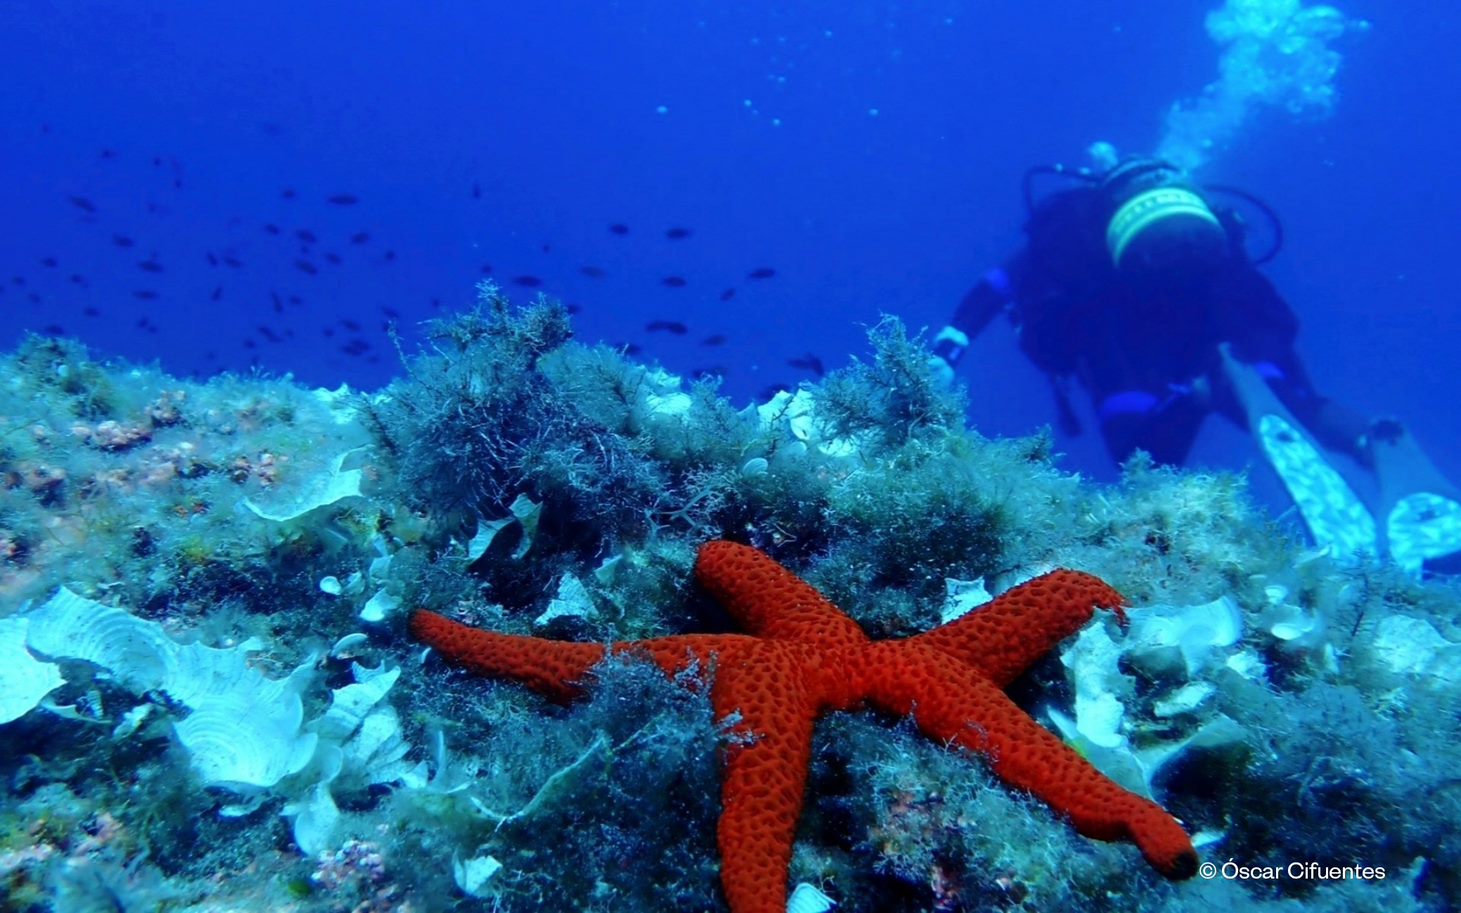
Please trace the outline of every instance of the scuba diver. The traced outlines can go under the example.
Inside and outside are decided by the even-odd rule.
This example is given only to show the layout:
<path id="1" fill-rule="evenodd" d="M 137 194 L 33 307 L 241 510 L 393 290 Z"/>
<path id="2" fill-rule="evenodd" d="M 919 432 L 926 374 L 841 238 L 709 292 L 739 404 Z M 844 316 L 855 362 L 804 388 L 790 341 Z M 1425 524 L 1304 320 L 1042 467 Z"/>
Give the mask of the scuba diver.
<path id="1" fill-rule="evenodd" d="M 1316 392 L 1294 348 L 1299 321 L 1259 267 L 1279 253 L 1282 226 L 1267 204 L 1234 188 L 1197 185 L 1182 169 L 1158 159 L 1138 157 L 1118 161 L 1108 145 L 1096 144 L 1097 169 L 1038 166 L 1024 175 L 1027 244 L 1004 264 L 984 274 L 934 341 L 935 368 L 949 378 L 971 342 L 1001 312 L 1015 324 L 1021 350 L 1051 379 L 1060 425 L 1070 435 L 1082 430 L 1068 393 L 1073 380 L 1088 392 L 1107 450 L 1120 463 L 1141 449 L 1161 464 L 1182 464 L 1206 416 L 1215 412 L 1249 430 L 1291 494 L 1316 542 L 1340 554 L 1388 555 L 1408 572 L 1461 572 L 1461 491 L 1444 479 L 1399 421 L 1389 418 L 1369 420 Z M 1255 255 L 1248 250 L 1247 227 L 1234 203 L 1245 203 L 1268 219 L 1272 243 Z M 1373 474 L 1368 506 L 1329 456 L 1342 453 Z M 1036 200 L 1036 181 L 1061 179 L 1069 185 Z"/>

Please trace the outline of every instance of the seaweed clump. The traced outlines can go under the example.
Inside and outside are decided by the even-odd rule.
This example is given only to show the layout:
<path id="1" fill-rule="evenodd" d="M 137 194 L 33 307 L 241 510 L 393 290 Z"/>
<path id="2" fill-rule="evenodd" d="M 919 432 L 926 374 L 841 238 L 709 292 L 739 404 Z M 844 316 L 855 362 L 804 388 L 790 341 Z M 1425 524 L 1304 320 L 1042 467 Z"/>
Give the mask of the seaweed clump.
<path id="1" fill-rule="evenodd" d="M 550 515 L 561 525 L 600 523 L 616 528 L 632 526 L 652 498 L 656 480 L 648 464 L 628 451 L 625 441 L 591 420 L 541 370 L 541 361 L 572 337 L 565 308 L 547 298 L 518 310 L 490 284 L 482 285 L 479 307 L 466 314 L 433 324 L 428 333 L 429 353 L 408 360 L 409 382 L 396 384 L 377 412 L 383 441 L 395 458 L 403 491 L 416 493 L 413 499 L 447 515 L 459 512 L 489 516 L 502 515 L 520 493 L 550 505 Z"/>

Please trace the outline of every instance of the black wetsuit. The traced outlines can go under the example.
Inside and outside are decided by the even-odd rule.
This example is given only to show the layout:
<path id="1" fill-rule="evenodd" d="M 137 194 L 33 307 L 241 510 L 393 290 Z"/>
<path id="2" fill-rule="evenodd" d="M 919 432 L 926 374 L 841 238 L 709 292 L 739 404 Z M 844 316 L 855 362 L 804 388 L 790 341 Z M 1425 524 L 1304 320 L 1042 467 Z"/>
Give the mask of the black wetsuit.
<path id="1" fill-rule="evenodd" d="M 950 327 L 940 334 L 935 351 L 954 365 L 967 344 L 999 313 L 1007 312 L 1017 327 L 1022 351 L 1053 380 L 1065 425 L 1075 423 L 1063 391 L 1069 378 L 1075 378 L 1091 395 L 1109 453 L 1120 462 L 1140 447 L 1162 463 L 1181 464 L 1207 414 L 1216 410 L 1246 428 L 1246 415 L 1223 377 L 1219 345 L 1226 342 L 1232 355 L 1261 373 L 1284 404 L 1323 445 L 1362 457 L 1357 441 L 1364 428 L 1363 420 L 1316 394 L 1294 349 L 1298 320 L 1267 278 L 1258 271 L 1244 250 L 1240 226 L 1230 211 L 1216 210 L 1229 236 L 1229 255 L 1218 265 L 1176 275 L 1135 277 L 1119 273 L 1109 261 L 1104 233 L 1109 210 L 1096 188 L 1079 188 L 1050 196 L 1037 207 L 1026 226 L 1027 245 L 1002 267 L 991 271 L 963 298 Z"/>

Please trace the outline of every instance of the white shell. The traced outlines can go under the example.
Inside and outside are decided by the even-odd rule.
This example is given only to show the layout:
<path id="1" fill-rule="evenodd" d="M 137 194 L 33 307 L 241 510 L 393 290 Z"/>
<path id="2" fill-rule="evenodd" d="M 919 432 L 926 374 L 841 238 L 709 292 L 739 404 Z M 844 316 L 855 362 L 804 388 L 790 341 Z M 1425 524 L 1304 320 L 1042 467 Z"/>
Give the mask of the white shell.
<path id="1" fill-rule="evenodd" d="M 299 695 L 309 680 L 312 659 L 284 680 L 270 680 L 247 664 L 246 653 L 257 648 L 250 642 L 226 651 L 197 644 L 179 645 L 157 625 L 63 589 L 29 616 L 28 643 L 32 650 L 50 657 L 84 660 L 106 669 L 115 679 L 138 693 L 159 689 L 192 711 L 174 727 L 204 783 L 242 790 L 273 786 L 282 778 L 303 768 L 313 753 L 317 736 L 301 732 L 302 704 Z"/>
<path id="2" fill-rule="evenodd" d="M 65 682 L 54 664 L 36 659 L 25 647 L 29 620 L 23 616 L 0 619 L 0 724 L 8 723 L 28 713 L 50 692 Z"/>
<path id="3" fill-rule="evenodd" d="M 472 858 L 462 862 L 459 858 L 453 857 L 453 874 L 458 887 L 466 894 L 473 897 L 482 898 L 490 896 L 485 887 L 502 867 L 501 863 L 490 855 Z"/>
<path id="4" fill-rule="evenodd" d="M 360 469 L 343 469 L 346 460 L 363 448 L 355 448 L 336 457 L 326 474 L 311 481 L 304 491 L 297 493 L 289 502 L 262 506 L 247 498 L 243 500 L 243 505 L 262 519 L 278 522 L 289 522 L 300 518 L 319 508 L 331 505 L 346 498 L 362 496 L 361 487 L 364 472 Z"/>
<path id="5" fill-rule="evenodd" d="M 359 617 L 365 621 L 375 623 L 380 622 L 389 616 L 395 614 L 401 604 L 400 600 L 383 589 L 380 589 L 368 600 L 359 613 Z"/>
<path id="6" fill-rule="evenodd" d="M 534 625 L 541 627 L 560 617 L 570 617 L 591 618 L 597 614 L 597 610 L 584 584 L 573 574 L 565 574 L 560 580 L 557 592 L 545 610 L 534 621 Z"/>
<path id="7" fill-rule="evenodd" d="M 366 634 L 359 632 L 355 632 L 343 636 L 336 641 L 329 651 L 330 657 L 343 658 L 350 651 L 363 646 L 369 641 Z"/>
<path id="8" fill-rule="evenodd" d="M 792 893 L 787 905 L 787 913 L 825 913 L 837 904 L 816 887 L 804 882 L 798 884 Z"/>

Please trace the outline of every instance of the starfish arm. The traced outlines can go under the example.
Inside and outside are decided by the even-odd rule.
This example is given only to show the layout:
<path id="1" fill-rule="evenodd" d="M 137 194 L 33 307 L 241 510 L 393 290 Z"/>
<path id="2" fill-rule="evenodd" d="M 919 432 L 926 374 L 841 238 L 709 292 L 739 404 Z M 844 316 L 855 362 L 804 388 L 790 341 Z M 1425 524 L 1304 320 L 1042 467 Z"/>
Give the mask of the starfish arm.
<path id="1" fill-rule="evenodd" d="M 986 605 L 958 619 L 909 640 L 931 647 L 966 663 L 999 688 L 1005 687 L 1057 644 L 1089 622 L 1097 606 L 1113 609 L 1124 627 L 1124 600 L 1118 592 L 1095 576 L 1061 568 L 1031 580 L 1004 593 Z"/>
<path id="2" fill-rule="evenodd" d="M 867 642 L 866 636 L 856 623 L 815 589 L 768 556 L 753 548 L 728 541 L 711 541 L 700 547 L 695 567 L 696 579 L 750 634 L 772 639 L 800 641 L 829 648 L 853 646 Z"/>
<path id="3" fill-rule="evenodd" d="M 736 713 L 739 718 L 729 734 L 722 790 L 724 804 L 717 833 L 722 857 L 722 882 L 729 908 L 736 913 L 785 913 L 788 873 L 797 821 L 802 807 L 811 751 L 811 735 L 816 712 L 816 700 L 802 673 L 803 666 L 793 646 L 764 642 L 736 655 L 721 654 L 711 698 L 720 718 Z"/>
<path id="4" fill-rule="evenodd" d="M 655 663 L 671 679 L 695 665 L 706 672 L 715 669 L 728 658 L 734 659 L 755 648 L 758 640 L 748 635 L 732 634 L 690 634 L 668 636 L 637 641 L 617 642 L 611 648 L 615 654 L 624 653 L 644 657 Z"/>
<path id="5" fill-rule="evenodd" d="M 1120 787 L 1028 716 L 999 689 L 966 667 L 947 663 L 936 652 L 909 650 L 907 644 L 889 644 L 878 654 L 887 672 L 871 684 L 869 698 L 878 706 L 899 714 L 911 713 L 920 729 L 931 738 L 952 743 L 987 757 L 994 773 L 1007 784 L 1030 793 L 1070 820 L 1080 834 L 1102 840 L 1128 840 L 1136 844 L 1150 864 L 1168 878 L 1188 878 L 1196 872 L 1197 858 L 1190 839 L 1179 823 L 1159 806 Z"/>
<path id="6" fill-rule="evenodd" d="M 436 650 L 447 660 L 474 673 L 490 677 L 518 681 L 558 701 L 566 701 L 580 694 L 579 683 L 583 681 L 591 668 L 604 657 L 605 647 L 598 644 L 563 642 L 531 637 L 502 634 L 469 627 L 429 611 L 417 610 L 410 616 L 409 625 L 412 636 Z"/>

